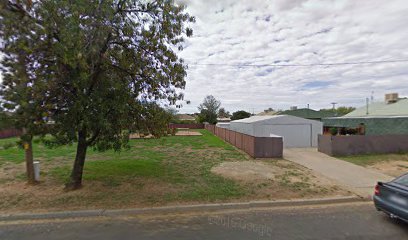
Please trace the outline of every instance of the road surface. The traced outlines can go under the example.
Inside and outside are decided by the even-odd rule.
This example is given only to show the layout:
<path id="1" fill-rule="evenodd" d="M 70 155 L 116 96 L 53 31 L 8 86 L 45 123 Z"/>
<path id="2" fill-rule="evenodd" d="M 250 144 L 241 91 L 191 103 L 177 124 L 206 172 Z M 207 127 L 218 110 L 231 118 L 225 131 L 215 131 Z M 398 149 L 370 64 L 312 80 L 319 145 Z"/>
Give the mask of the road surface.
<path id="1" fill-rule="evenodd" d="M 274 208 L 235 211 L 231 210 L 203 213 L 184 213 L 148 216 L 144 215 L 89 218 L 56 220 L 19 221 L 13 222 L 0 222 L 0 240 L 21 240 L 28 239 L 32 240 L 55 239 L 88 239 L 109 240 L 118 239 L 122 240 L 131 239 L 220 239 L 264 239 L 283 240 L 310 239 L 338 240 L 343 239 L 348 240 L 379 239 L 408 239 L 408 225 L 389 219 L 379 212 L 374 210 L 372 203 L 343 204 L 319 206 Z"/>

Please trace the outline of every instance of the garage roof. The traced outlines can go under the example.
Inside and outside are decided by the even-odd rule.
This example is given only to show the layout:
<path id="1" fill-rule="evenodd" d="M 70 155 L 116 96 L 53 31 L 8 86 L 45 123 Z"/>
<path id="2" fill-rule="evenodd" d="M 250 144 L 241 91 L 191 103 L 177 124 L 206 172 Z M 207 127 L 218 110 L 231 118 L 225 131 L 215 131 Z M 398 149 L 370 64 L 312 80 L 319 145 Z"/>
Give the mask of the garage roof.
<path id="1" fill-rule="evenodd" d="M 271 116 L 252 116 L 248 118 L 237 120 L 232 121 L 232 122 L 247 123 L 252 123 L 267 120 L 271 119 L 284 117 L 286 115 L 275 115 Z"/>

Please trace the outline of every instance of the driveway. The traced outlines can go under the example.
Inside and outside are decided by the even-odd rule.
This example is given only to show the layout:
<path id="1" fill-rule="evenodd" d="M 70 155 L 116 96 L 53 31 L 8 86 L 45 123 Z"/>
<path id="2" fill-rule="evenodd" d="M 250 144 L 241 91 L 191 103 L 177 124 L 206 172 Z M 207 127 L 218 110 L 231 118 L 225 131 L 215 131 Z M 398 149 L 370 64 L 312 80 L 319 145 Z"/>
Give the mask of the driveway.
<path id="1" fill-rule="evenodd" d="M 333 180 L 338 184 L 359 195 L 365 198 L 370 198 L 372 195 L 377 181 L 388 181 L 394 178 L 390 176 L 385 175 L 374 170 L 368 169 L 327 155 L 322 153 L 318 152 L 316 148 L 284 148 L 284 158 L 295 163 L 299 164 Z"/>

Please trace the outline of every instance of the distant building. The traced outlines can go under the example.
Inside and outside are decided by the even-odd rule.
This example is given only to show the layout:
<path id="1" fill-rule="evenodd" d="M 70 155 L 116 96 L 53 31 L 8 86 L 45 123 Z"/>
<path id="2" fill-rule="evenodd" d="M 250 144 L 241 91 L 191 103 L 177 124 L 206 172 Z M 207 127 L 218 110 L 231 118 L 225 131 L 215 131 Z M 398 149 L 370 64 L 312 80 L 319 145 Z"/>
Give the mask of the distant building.
<path id="1" fill-rule="evenodd" d="M 399 134 L 408 134 L 408 98 L 399 98 L 397 93 L 387 94 L 386 93 L 384 102 L 380 102 L 370 103 L 365 106 L 358 108 L 352 112 L 341 117 L 323 118 L 325 132 L 328 133 L 331 128 L 337 128 L 340 134 L 346 133 L 353 129 L 357 134 L 374 135 Z"/>
<path id="2" fill-rule="evenodd" d="M 226 117 L 222 118 L 217 118 L 217 122 L 229 122 L 232 120 L 229 118 L 224 118 Z"/>

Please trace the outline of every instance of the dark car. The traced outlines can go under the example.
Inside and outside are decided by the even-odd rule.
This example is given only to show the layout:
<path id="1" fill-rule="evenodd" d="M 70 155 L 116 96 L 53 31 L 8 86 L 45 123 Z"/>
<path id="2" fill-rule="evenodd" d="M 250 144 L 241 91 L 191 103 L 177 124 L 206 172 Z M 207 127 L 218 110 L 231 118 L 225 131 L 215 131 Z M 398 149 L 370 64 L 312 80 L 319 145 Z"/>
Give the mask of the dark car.
<path id="1" fill-rule="evenodd" d="M 383 212 L 393 218 L 397 218 L 402 220 L 408 223 L 408 173 L 386 183 L 380 182 L 379 181 L 375 188 L 375 193 L 373 198 L 375 206 L 378 210 Z"/>

